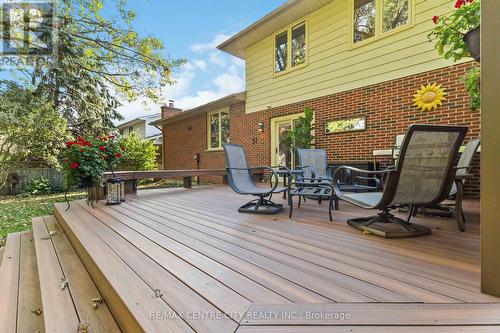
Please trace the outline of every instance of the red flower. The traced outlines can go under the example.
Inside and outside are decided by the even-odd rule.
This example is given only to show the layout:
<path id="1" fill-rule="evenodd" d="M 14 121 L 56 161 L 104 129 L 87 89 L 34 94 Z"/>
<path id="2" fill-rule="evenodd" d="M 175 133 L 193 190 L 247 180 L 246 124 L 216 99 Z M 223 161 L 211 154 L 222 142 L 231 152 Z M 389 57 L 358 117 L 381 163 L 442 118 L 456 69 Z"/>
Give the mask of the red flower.
<path id="1" fill-rule="evenodd" d="M 432 21 L 435 23 L 433 24 L 437 24 L 439 19 L 439 16 L 434 16 L 432 19 Z"/>
<path id="2" fill-rule="evenodd" d="M 68 161 L 69 160 L 65 159 L 64 158 L 63 163 L 68 163 Z"/>
<path id="3" fill-rule="evenodd" d="M 122 156 L 122 154 L 121 153 L 117 153 L 115 154 L 116 158 L 121 158 Z"/>
<path id="4" fill-rule="evenodd" d="M 73 169 L 77 169 L 79 167 L 79 163 L 75 162 L 73 162 L 72 164 L 71 162 L 70 168 Z"/>
<path id="5" fill-rule="evenodd" d="M 466 3 L 466 0 L 457 0 L 456 5 L 455 3 L 455 8 L 459 9 L 460 8 Z"/>
<path id="6" fill-rule="evenodd" d="M 66 142 L 66 147 L 69 148 L 73 145 L 78 144 L 77 142 Z"/>
<path id="7" fill-rule="evenodd" d="M 99 146 L 99 150 L 104 151 L 106 150 L 106 147 L 101 145 Z"/>

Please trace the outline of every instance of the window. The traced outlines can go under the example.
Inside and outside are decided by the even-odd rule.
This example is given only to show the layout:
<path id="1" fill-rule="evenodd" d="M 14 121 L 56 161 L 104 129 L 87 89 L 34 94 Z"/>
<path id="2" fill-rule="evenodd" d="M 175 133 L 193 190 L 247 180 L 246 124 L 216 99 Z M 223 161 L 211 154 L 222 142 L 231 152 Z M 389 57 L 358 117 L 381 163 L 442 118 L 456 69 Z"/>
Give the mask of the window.
<path id="1" fill-rule="evenodd" d="M 134 131 L 134 127 L 133 126 L 129 126 L 128 129 L 129 134 L 133 132 Z"/>
<path id="2" fill-rule="evenodd" d="M 283 71 L 287 69 L 288 65 L 288 32 L 286 31 L 275 37 L 275 72 L 278 73 Z"/>
<path id="3" fill-rule="evenodd" d="M 119 133 L 122 137 L 124 133 L 124 130 L 123 129 L 119 129 Z"/>
<path id="4" fill-rule="evenodd" d="M 340 133 L 355 131 L 359 131 L 366 130 L 366 118 L 362 117 L 360 118 L 356 118 L 346 119 L 327 121 L 325 126 L 325 130 L 327 134 Z"/>
<path id="5" fill-rule="evenodd" d="M 226 111 L 217 111 L 219 112 L 208 113 L 208 149 L 221 149 L 223 143 L 229 143 L 229 113 Z"/>
<path id="6" fill-rule="evenodd" d="M 359 42 L 372 37 L 375 36 L 376 5 L 376 0 L 354 0 L 354 43 Z"/>
<path id="7" fill-rule="evenodd" d="M 307 55 L 307 47 L 306 42 L 307 38 L 306 33 L 306 22 L 304 21 L 291 26 L 285 30 L 275 35 L 274 42 L 274 48 L 275 52 L 274 57 L 274 71 L 276 74 L 298 67 L 298 66 L 306 63 Z"/>
<path id="8" fill-rule="evenodd" d="M 382 0 L 382 32 L 387 32 L 405 24 L 409 23 L 409 0 Z"/>
<path id="9" fill-rule="evenodd" d="M 353 30 L 352 42 L 355 44 L 368 39 L 379 36 L 383 34 L 410 23 L 410 0 L 353 0 L 353 8 L 352 18 L 353 22 Z"/>

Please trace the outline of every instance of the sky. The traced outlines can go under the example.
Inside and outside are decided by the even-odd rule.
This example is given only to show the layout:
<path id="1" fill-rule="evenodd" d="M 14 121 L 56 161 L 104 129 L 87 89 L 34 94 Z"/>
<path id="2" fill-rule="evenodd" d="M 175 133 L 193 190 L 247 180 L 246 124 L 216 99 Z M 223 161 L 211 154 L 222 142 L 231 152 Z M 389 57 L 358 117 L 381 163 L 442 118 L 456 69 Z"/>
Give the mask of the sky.
<path id="1" fill-rule="evenodd" d="M 170 58 L 184 58 L 188 62 L 181 68 L 177 69 L 173 76 L 176 81 L 175 85 L 164 88 L 164 100 L 174 99 L 176 107 L 187 109 L 198 106 L 225 96 L 231 93 L 245 91 L 244 62 L 240 59 L 215 49 L 217 45 L 286 2 L 286 0 L 217 0 L 213 1 L 201 0 L 129 0 L 129 6 L 137 12 L 137 18 L 134 24 L 136 31 L 143 35 L 152 35 L 162 40 L 165 46 L 164 55 Z M 160 105 L 149 103 L 141 98 L 135 102 L 124 104 L 118 111 L 123 115 L 126 121 L 143 115 L 156 113 L 160 111 Z"/>

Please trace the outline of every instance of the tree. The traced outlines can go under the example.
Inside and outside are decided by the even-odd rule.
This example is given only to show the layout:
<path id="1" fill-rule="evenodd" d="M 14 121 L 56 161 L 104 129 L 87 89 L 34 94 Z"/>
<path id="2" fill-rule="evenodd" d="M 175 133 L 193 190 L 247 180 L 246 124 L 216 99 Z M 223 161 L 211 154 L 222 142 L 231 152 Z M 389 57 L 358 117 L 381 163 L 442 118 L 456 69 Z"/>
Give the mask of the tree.
<path id="1" fill-rule="evenodd" d="M 12 81 L 0 81 L 0 162 L 26 161 L 45 166 L 59 166 L 59 156 L 64 147 L 64 143 L 68 138 L 67 124 L 55 110 L 51 100 L 47 100 L 37 94 L 33 91 L 23 87 Z"/>
<path id="2" fill-rule="evenodd" d="M 132 133 L 125 138 L 120 138 L 119 143 L 123 149 L 124 155 L 116 169 L 125 170 L 154 170 L 157 166 L 156 161 L 158 153 L 153 141 L 142 139 L 134 133 Z"/>
<path id="3" fill-rule="evenodd" d="M 58 31 L 57 48 L 57 65 L 52 67 L 20 68 L 40 94 L 52 99 L 54 106 L 67 121 L 70 129 L 74 135 L 98 135 L 112 128 L 112 121 L 122 119 L 116 109 L 122 100 L 132 101 L 141 96 L 157 101 L 160 97 L 162 87 L 173 83 L 171 73 L 174 68 L 182 64 L 185 60 L 172 60 L 164 58 L 162 54 L 164 47 L 160 40 L 151 36 L 142 37 L 134 30 L 132 25 L 136 15 L 134 11 L 127 9 L 125 0 L 110 1 L 110 6 L 105 6 L 104 0 L 58 0 L 57 5 L 57 17 L 56 22 Z"/>

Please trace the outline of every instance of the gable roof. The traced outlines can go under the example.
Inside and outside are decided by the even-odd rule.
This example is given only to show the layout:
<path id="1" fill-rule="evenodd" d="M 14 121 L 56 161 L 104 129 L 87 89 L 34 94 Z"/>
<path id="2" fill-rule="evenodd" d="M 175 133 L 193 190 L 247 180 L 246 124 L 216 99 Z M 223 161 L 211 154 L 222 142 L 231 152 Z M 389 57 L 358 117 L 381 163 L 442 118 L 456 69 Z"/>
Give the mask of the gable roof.
<path id="1" fill-rule="evenodd" d="M 194 116 L 206 113 L 241 102 L 245 101 L 246 96 L 246 92 L 240 92 L 238 93 L 234 93 L 216 100 L 197 107 L 180 112 L 177 114 L 168 118 L 163 119 L 159 119 L 150 123 L 150 125 L 155 126 L 159 126 L 168 124 L 183 120 Z"/>
<path id="2" fill-rule="evenodd" d="M 240 58 L 245 59 L 245 51 L 248 47 L 269 36 L 292 23 L 314 11 L 334 1 L 335 0 L 290 0 L 284 4 L 243 30 L 217 46 L 218 49 Z"/>
<path id="3" fill-rule="evenodd" d="M 143 122 L 145 122 L 146 126 L 145 127 L 145 138 L 148 138 L 161 134 L 161 132 L 159 129 L 155 127 L 150 125 L 150 123 L 159 120 L 161 117 L 161 113 L 157 113 L 155 114 L 142 116 L 117 125 L 116 124 L 116 128 L 121 129 Z"/>

